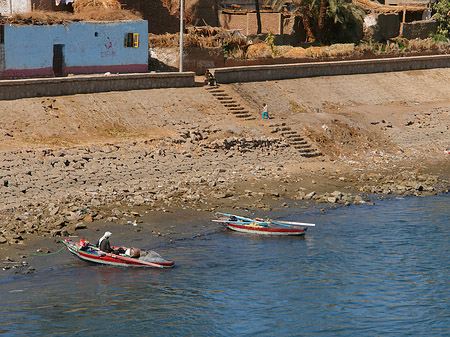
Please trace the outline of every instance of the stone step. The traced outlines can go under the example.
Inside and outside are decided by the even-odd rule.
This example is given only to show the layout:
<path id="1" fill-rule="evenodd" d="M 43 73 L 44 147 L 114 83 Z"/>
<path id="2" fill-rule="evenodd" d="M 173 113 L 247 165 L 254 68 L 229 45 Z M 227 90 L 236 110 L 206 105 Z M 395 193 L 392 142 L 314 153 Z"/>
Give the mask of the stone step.
<path id="1" fill-rule="evenodd" d="M 286 126 L 283 126 L 281 129 L 281 131 L 287 131 L 291 130 L 291 128 Z M 283 124 L 285 124 L 284 122 Z"/>
<path id="2" fill-rule="evenodd" d="M 310 148 L 301 148 L 303 149 L 299 149 L 297 150 L 301 153 L 310 153 L 317 152 L 316 149 Z"/>
<path id="3" fill-rule="evenodd" d="M 311 148 L 311 145 L 310 145 L 305 142 L 305 144 L 291 144 L 294 148 L 299 149 L 306 149 Z"/>
<path id="4" fill-rule="evenodd" d="M 297 138 L 301 140 L 305 139 L 304 138 L 298 134 L 296 133 L 292 133 L 290 134 L 286 134 L 286 138 L 291 139 L 297 139 Z"/>
<path id="5" fill-rule="evenodd" d="M 229 101 L 233 100 L 233 98 L 228 96 L 224 97 L 219 97 L 221 96 L 215 98 L 219 99 L 217 100 L 224 101 Z"/>
<path id="6" fill-rule="evenodd" d="M 225 100 L 227 101 L 220 101 L 220 103 L 221 103 L 225 106 L 228 104 L 238 104 L 237 102 L 232 100 L 231 101 Z"/>
<path id="7" fill-rule="evenodd" d="M 237 106 L 239 107 L 229 107 L 228 110 L 232 111 L 236 111 L 245 110 L 245 108 L 241 106 Z"/>
<path id="8" fill-rule="evenodd" d="M 302 144 L 307 144 L 307 142 L 304 138 L 300 138 L 299 137 L 295 138 L 288 138 L 289 143 L 293 144 L 304 145 Z"/>
<path id="9" fill-rule="evenodd" d="M 232 104 L 224 103 L 224 106 L 229 108 L 232 107 L 237 107 L 240 105 L 238 103 L 234 104 Z"/>
<path id="10" fill-rule="evenodd" d="M 231 111 L 231 113 L 236 115 L 241 114 L 246 114 L 250 112 L 247 110 L 242 110 L 240 111 Z"/>
<path id="11" fill-rule="evenodd" d="M 299 135 L 294 131 L 285 131 L 281 133 L 282 135 L 287 137 L 289 135 Z"/>
<path id="12" fill-rule="evenodd" d="M 216 97 L 227 97 L 230 96 L 226 93 L 213 93 L 212 95 Z"/>
<path id="13" fill-rule="evenodd" d="M 316 153 L 309 153 L 299 154 L 303 157 L 307 158 L 311 158 L 315 157 L 322 156 L 322 153 L 318 152 L 314 152 Z"/>

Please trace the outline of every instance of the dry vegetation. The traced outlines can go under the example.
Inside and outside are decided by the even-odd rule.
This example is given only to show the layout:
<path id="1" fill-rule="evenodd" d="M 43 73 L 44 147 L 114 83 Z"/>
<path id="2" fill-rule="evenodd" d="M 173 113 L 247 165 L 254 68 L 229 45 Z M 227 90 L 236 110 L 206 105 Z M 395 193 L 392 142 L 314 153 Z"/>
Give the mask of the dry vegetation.
<path id="1" fill-rule="evenodd" d="M 49 25 L 64 24 L 72 22 L 85 21 L 110 21 L 133 20 L 142 20 L 142 16 L 135 12 L 121 9 L 120 3 L 116 0 L 79 0 L 73 3 L 74 13 L 66 12 L 40 11 L 41 10 L 14 15 L 6 19 L 10 24 L 23 25 Z"/>
<path id="2" fill-rule="evenodd" d="M 349 58 L 362 57 L 367 55 L 382 56 L 398 56 L 421 53 L 446 53 L 450 52 L 450 42 L 437 41 L 432 38 L 421 40 L 417 39 L 413 40 L 408 40 L 399 38 L 388 41 L 384 43 L 362 42 L 358 44 L 349 43 L 345 44 L 335 44 L 327 46 L 320 46 L 306 45 L 303 47 L 295 47 L 287 45 L 271 45 L 261 40 L 255 39 L 252 44 L 248 38 L 235 32 L 216 27 L 189 27 L 184 37 L 184 48 L 223 48 L 228 57 L 236 59 L 250 59 L 273 58 L 281 57 L 288 58 L 322 59 L 331 58 Z M 179 47 L 179 34 L 171 34 L 159 35 L 149 34 L 149 45 L 153 48 L 163 48 L 170 49 Z"/>
<path id="3" fill-rule="evenodd" d="M 250 59 L 283 57 L 284 58 L 309 58 L 313 59 L 326 58 L 344 58 L 357 57 L 366 55 L 393 56 L 399 56 L 414 53 L 432 52 L 435 53 L 446 53 L 450 52 L 450 42 L 436 41 L 431 38 L 422 40 L 418 39 L 410 40 L 398 39 L 382 43 L 377 43 L 363 42 L 359 44 L 335 44 L 327 46 L 307 46 L 303 47 L 281 46 L 274 46 L 274 52 L 272 52 L 270 46 L 265 43 L 259 43 L 248 46 L 245 50 L 246 52 L 242 55 L 242 49 L 236 50 L 232 52 L 231 56 L 235 58 L 243 58 Z"/>
<path id="4" fill-rule="evenodd" d="M 187 28 L 187 32 L 184 36 L 184 48 L 191 48 L 195 47 L 204 48 L 222 47 L 224 43 L 231 45 L 235 48 L 246 46 L 247 42 L 245 36 L 231 32 L 219 27 L 211 27 L 191 27 Z M 161 35 L 149 34 L 149 45 L 153 47 L 164 48 L 178 48 L 179 44 L 179 34 L 167 34 Z"/>

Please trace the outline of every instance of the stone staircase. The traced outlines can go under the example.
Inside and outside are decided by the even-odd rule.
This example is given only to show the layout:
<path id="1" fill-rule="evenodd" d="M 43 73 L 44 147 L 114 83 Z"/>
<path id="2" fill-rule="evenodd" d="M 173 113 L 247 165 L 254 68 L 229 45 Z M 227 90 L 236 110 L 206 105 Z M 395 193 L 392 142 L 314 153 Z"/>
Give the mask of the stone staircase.
<path id="1" fill-rule="evenodd" d="M 219 85 L 213 86 L 205 86 L 206 90 L 216 98 L 223 106 L 227 108 L 229 112 L 233 114 L 236 117 L 243 120 L 253 120 L 257 118 L 251 114 L 251 113 L 242 106 L 227 93 L 223 89 L 222 90 Z"/>
<path id="2" fill-rule="evenodd" d="M 280 124 L 273 124 L 269 126 L 272 128 L 271 133 L 277 133 L 284 137 L 290 145 L 299 151 L 300 155 L 306 158 L 311 158 L 316 157 L 324 155 L 309 142 L 307 138 L 303 136 L 296 131 L 292 130 L 288 125 L 287 127 L 285 122 Z"/>

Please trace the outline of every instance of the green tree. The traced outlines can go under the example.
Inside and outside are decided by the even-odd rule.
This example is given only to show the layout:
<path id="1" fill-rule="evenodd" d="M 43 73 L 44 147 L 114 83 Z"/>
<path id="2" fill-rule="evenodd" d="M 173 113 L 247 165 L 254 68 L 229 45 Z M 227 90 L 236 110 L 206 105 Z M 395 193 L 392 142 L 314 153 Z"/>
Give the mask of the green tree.
<path id="1" fill-rule="evenodd" d="M 333 41 L 342 42 L 355 42 L 360 39 L 362 31 L 363 18 L 365 14 L 364 10 L 354 5 L 346 0 L 298 0 L 297 6 L 299 15 L 302 19 L 303 24 L 309 42 L 329 43 Z"/>
<path id="2" fill-rule="evenodd" d="M 450 0 L 437 0 L 432 6 L 432 7 L 436 12 L 433 16 L 434 19 L 438 22 L 438 26 L 437 33 L 441 34 L 447 37 L 449 36 L 450 28 Z"/>

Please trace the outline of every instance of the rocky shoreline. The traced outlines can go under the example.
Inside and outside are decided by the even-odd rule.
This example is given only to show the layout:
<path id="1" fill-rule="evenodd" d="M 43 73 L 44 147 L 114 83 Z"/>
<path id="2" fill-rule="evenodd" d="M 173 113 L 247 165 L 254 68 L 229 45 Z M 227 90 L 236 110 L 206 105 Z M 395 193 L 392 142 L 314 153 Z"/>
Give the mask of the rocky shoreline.
<path id="1" fill-rule="evenodd" d="M 370 204 L 379 199 L 401 196 L 425 196 L 449 192 L 450 157 L 445 151 L 450 145 L 450 102 L 441 99 L 450 96 L 450 87 L 441 84 L 450 78 L 449 69 L 432 69 L 424 71 L 309 78 L 280 81 L 220 85 L 221 90 L 247 113 L 242 119 L 202 87 L 161 89 L 1 101 L 0 110 L 0 209 L 0 264 L 6 274 L 34 272 L 58 258 L 62 238 L 75 237 L 97 240 L 105 229 L 114 232 L 116 244 L 138 244 L 145 247 L 169 244 L 173 240 L 198 236 L 221 228 L 210 223 L 212 213 L 216 211 L 254 215 L 272 216 L 284 210 L 316 208 L 324 212 L 347 205 Z M 269 102 L 271 120 L 261 120 L 261 102 Z"/>
<path id="2" fill-rule="evenodd" d="M 26 150 L 0 153 L 3 162 L 0 195 L 5 202 L 0 213 L 2 228 L 0 234 L 0 255 L 4 270 L 14 269 L 23 273 L 35 272 L 36 268 L 30 265 L 27 259 L 36 254 L 50 254 L 60 247 L 54 244 L 63 238 L 81 236 L 113 226 L 128 227 L 132 233 L 137 230 L 130 225 L 139 225 L 139 232 L 146 226 L 143 219 L 157 213 L 175 213 L 185 210 L 201 213 L 210 213 L 224 209 L 271 211 L 278 208 L 288 208 L 293 202 L 307 208 L 317 203 L 331 207 L 372 203 L 374 198 L 383 198 L 391 195 L 408 196 L 423 196 L 448 192 L 449 181 L 434 174 L 416 171 L 384 172 L 356 170 L 343 162 L 322 158 L 318 169 L 316 159 L 305 159 L 300 163 L 289 146 L 281 139 L 230 139 L 200 145 L 188 137 L 183 140 L 156 143 L 144 140 L 125 143 L 96 145 L 72 148 Z M 163 223 L 157 228 L 146 228 L 148 235 L 162 239 L 171 239 L 173 224 Z M 193 234 L 189 228 L 177 226 L 178 233 Z M 41 245 L 36 249 L 36 240 Z"/>

